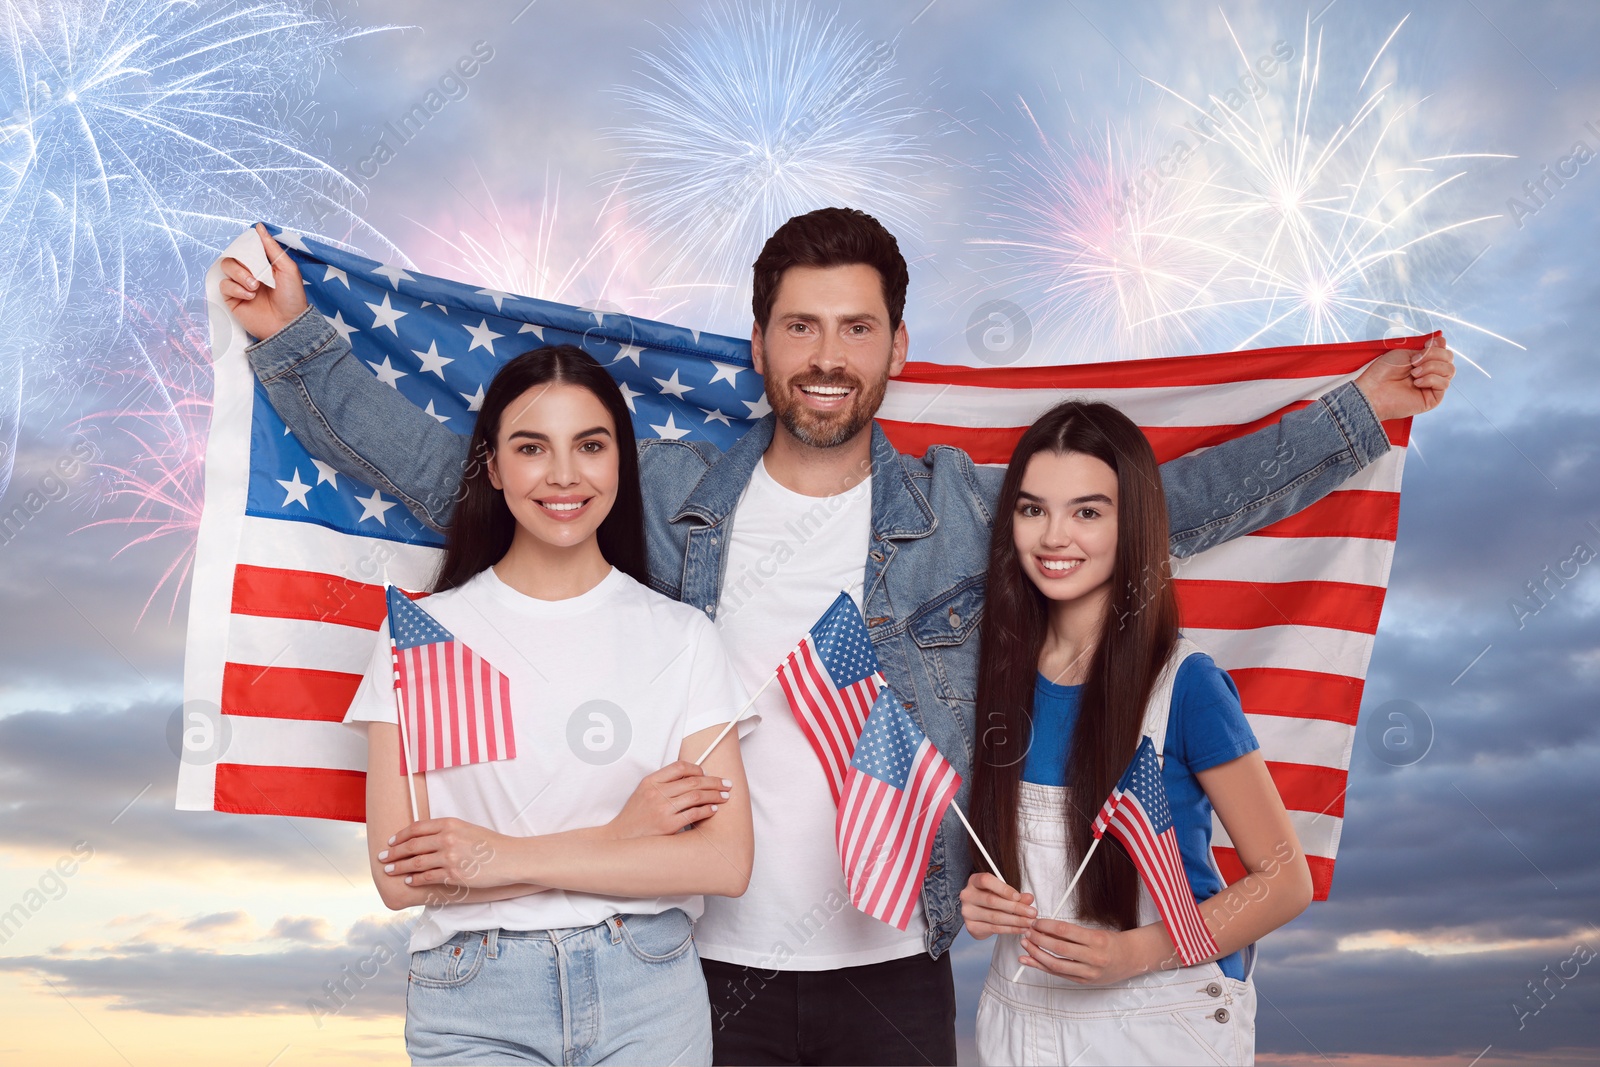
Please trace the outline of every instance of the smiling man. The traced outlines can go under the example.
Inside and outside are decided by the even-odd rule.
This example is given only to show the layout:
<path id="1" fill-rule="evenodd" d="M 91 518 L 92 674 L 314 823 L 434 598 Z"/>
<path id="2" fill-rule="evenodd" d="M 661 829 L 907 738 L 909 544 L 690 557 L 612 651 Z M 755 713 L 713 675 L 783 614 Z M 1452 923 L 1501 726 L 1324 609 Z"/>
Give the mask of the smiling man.
<path id="1" fill-rule="evenodd" d="M 965 779 L 971 775 L 978 643 L 991 520 L 1002 474 L 945 445 L 917 457 L 898 454 L 873 419 L 890 380 L 905 366 L 909 343 L 903 316 L 909 273 L 892 234 L 860 210 L 826 208 L 789 220 L 768 240 L 754 266 L 752 354 L 772 410 L 724 454 L 706 443 L 654 440 L 640 444 L 651 585 L 715 619 L 747 689 L 758 688 L 843 588 L 860 603 L 883 674 L 928 736 Z M 754 814 L 755 862 L 748 891 L 739 899 L 709 898 L 695 935 L 711 993 L 716 1063 L 954 1064 L 955 996 L 948 952 L 961 921 L 959 896 L 970 870 L 964 832 L 953 812 L 939 828 L 916 912 L 904 933 L 851 907 L 834 840 L 835 805 L 823 771 L 778 689 L 769 688 L 756 706 L 764 722 L 742 744 Z M 467 444 L 373 376 L 326 320 L 307 306 L 296 267 L 263 233 L 279 284 L 262 290 L 237 261 L 224 260 L 223 295 L 256 342 L 248 356 L 277 410 L 311 453 L 401 499 L 436 530 L 449 525 Z M 1274 522 L 1318 500 L 1390 448 L 1380 422 L 1429 410 L 1442 399 L 1454 367 L 1443 347 L 1389 355 L 1346 384 L 1256 433 L 1162 465 L 1174 555 L 1185 556 Z M 1239 492 L 1266 460 L 1282 473 L 1267 492 Z"/>

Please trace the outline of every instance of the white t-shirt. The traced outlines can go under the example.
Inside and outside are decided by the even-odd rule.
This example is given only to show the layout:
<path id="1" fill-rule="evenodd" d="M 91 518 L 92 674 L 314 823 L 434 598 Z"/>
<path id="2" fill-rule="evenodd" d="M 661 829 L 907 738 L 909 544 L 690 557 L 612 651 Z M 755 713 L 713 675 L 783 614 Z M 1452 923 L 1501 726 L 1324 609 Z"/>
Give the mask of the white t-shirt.
<path id="1" fill-rule="evenodd" d="M 684 736 L 732 720 L 747 698 L 713 625 L 700 612 L 657 594 L 614 567 L 594 588 L 570 600 L 542 601 L 517 592 L 487 569 L 459 587 L 418 601 L 429 615 L 510 680 L 515 758 L 428 771 L 426 777 L 431 816 L 457 818 L 504 833 L 528 836 L 605 824 L 618 813 L 643 776 L 677 759 Z M 704 905 L 700 895 L 639 899 L 552 890 L 507 900 L 426 907 L 410 941 L 412 952 L 435 947 L 459 931 L 495 928 L 530 930 L 588 926 L 620 913 L 657 913 L 677 907 L 696 918 Z M 345 723 L 397 722 L 386 621 Z M 747 733 L 756 720 L 749 716 L 738 732 Z M 371 768 L 370 773 L 398 773 L 397 768 Z"/>
<path id="2" fill-rule="evenodd" d="M 836 807 L 821 765 L 796 722 L 779 685 L 774 683 L 755 701 L 764 723 L 740 748 L 751 790 L 755 848 L 752 879 L 740 898 L 709 897 L 695 933 L 701 957 L 761 969 L 818 971 L 881 962 L 923 953 L 926 922 L 919 903 L 905 933 L 856 909 L 850 902 L 835 840 Z M 819 498 L 800 495 L 774 481 L 763 462 L 757 464 L 733 516 L 716 624 L 746 689 L 756 692 L 844 588 L 860 603 L 871 528 L 871 478 L 838 495 Z"/>

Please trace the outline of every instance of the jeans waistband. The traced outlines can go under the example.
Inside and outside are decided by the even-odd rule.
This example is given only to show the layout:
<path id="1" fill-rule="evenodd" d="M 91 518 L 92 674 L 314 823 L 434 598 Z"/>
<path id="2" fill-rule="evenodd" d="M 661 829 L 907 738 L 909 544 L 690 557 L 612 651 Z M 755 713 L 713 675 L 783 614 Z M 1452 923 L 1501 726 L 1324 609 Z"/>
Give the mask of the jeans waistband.
<path id="1" fill-rule="evenodd" d="M 672 908 L 660 913 L 627 913 L 610 916 L 598 923 L 588 926 L 533 930 L 515 930 L 494 928 L 482 931 L 487 941 L 489 958 L 496 958 L 499 940 L 542 940 L 558 943 L 593 932 L 605 931 L 613 945 L 621 942 L 623 925 L 645 925 L 662 921 L 690 921 L 682 909 Z"/>

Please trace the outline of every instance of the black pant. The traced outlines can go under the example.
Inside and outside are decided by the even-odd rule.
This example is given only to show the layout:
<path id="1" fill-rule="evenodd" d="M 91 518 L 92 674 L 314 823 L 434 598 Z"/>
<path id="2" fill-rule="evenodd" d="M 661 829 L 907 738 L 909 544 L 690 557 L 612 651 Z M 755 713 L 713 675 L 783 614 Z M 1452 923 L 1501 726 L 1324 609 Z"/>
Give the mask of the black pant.
<path id="1" fill-rule="evenodd" d="M 703 959 L 713 1018 L 713 1063 L 717 1065 L 952 1065 L 956 1064 L 955 994 L 949 953 L 936 960 L 920 954 L 876 964 L 821 971 L 764 970 Z"/>

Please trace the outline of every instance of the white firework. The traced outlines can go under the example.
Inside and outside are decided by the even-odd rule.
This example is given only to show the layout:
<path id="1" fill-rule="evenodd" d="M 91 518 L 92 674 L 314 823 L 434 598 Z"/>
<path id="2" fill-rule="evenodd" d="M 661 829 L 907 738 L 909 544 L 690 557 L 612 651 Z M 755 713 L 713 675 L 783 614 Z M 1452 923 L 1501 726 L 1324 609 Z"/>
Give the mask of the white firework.
<path id="1" fill-rule="evenodd" d="M 780 1 L 758 7 L 731 6 L 715 9 L 698 31 L 667 30 L 660 50 L 641 53 L 643 84 L 615 90 L 637 117 L 634 124 L 615 133 L 630 164 L 617 178 L 659 256 L 662 285 L 709 290 L 713 307 L 731 307 L 749 294 L 750 265 L 767 237 L 788 218 L 824 206 L 854 206 L 874 215 L 893 231 L 910 230 L 925 211 L 921 184 L 932 161 L 915 129 L 921 111 L 907 104 L 894 71 L 893 42 L 873 42 L 834 15 Z"/>
<path id="2" fill-rule="evenodd" d="M 1454 327 L 1508 340 L 1448 309 L 1445 296 L 1472 252 L 1461 236 L 1495 216 L 1464 217 L 1454 212 L 1450 197 L 1465 159 L 1505 157 L 1490 153 L 1421 155 L 1409 147 L 1422 138 L 1416 106 L 1404 104 L 1392 82 L 1367 87 L 1399 25 L 1374 55 L 1359 83 L 1341 94 L 1352 102 L 1341 118 L 1328 117 L 1324 97 L 1341 95 L 1324 83 L 1321 34 L 1313 39 L 1308 22 L 1291 90 L 1274 93 L 1263 82 L 1249 100 L 1211 96 L 1197 102 L 1158 82 L 1152 82 L 1185 107 L 1184 150 L 1158 172 L 1146 143 L 1171 143 L 1171 133 L 1112 137 L 1062 150 L 1040 130 L 1040 151 L 1018 154 L 1000 168 L 991 220 L 1000 235 L 978 241 L 1002 252 L 1002 270 L 1033 294 L 1042 326 L 1054 328 L 1055 352 L 1077 359 L 1168 354 L 1182 348 L 1244 348 L 1267 343 L 1322 343 Z M 1249 63 L 1235 36 L 1236 55 Z"/>
<path id="3" fill-rule="evenodd" d="M 252 220 L 308 210 L 342 232 L 369 231 L 349 207 L 360 201 L 360 189 L 300 145 L 289 131 L 303 128 L 305 92 L 338 43 L 355 36 L 291 0 L 215 5 L 173 0 L 6 0 L 0 4 L 0 315 L 0 428 L 13 444 L 27 395 L 75 384 L 94 374 L 119 337 L 125 300 L 161 292 L 190 293 L 215 252 Z M 0 493 L 10 478 L 9 449 L 4 449 Z"/>

